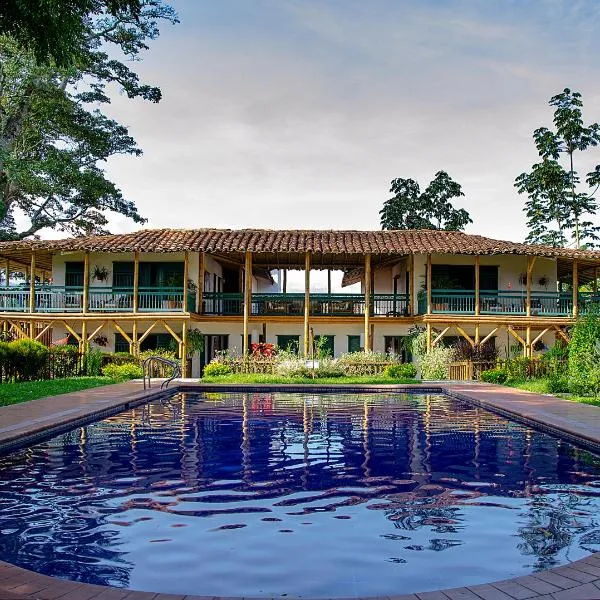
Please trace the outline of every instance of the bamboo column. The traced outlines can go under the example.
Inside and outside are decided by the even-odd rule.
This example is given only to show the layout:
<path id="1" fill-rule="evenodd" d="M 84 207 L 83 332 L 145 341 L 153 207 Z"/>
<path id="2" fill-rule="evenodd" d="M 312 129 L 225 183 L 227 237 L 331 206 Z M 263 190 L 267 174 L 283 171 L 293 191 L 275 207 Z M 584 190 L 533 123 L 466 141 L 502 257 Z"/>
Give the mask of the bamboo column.
<path id="1" fill-rule="evenodd" d="M 364 293 L 365 297 L 364 314 L 364 337 L 365 341 L 364 348 L 366 352 L 371 351 L 372 347 L 370 324 L 370 314 L 371 292 L 371 283 L 372 281 L 371 276 L 372 272 L 371 265 L 371 254 L 367 253 L 365 256 L 364 273 Z"/>
<path id="2" fill-rule="evenodd" d="M 428 354 L 431 352 L 432 348 L 432 328 L 431 323 L 427 323 L 426 328 L 427 341 L 426 346 L 426 350 Z"/>
<path id="3" fill-rule="evenodd" d="M 34 314 L 35 310 L 35 279 L 36 259 L 35 252 L 32 251 L 31 257 L 30 272 L 29 312 Z"/>
<path id="4" fill-rule="evenodd" d="M 90 271 L 89 256 L 89 252 L 86 251 L 84 255 L 84 263 L 83 284 L 83 288 L 82 309 L 84 314 L 88 313 L 89 307 L 89 287 Z"/>
<path id="5" fill-rule="evenodd" d="M 130 352 L 134 357 L 139 357 L 138 334 L 138 321 L 134 320 L 132 324 L 132 334 L 130 346 Z"/>
<path id="6" fill-rule="evenodd" d="M 87 323 L 84 318 L 81 326 L 82 328 L 81 339 L 79 343 L 80 348 L 80 352 L 85 355 L 87 348 Z"/>
<path id="7" fill-rule="evenodd" d="M 431 254 L 427 254 L 426 275 L 427 299 L 427 314 L 430 315 L 432 311 L 432 271 Z"/>
<path id="8" fill-rule="evenodd" d="M 328 295 L 331 295 L 332 291 L 331 274 L 331 269 L 329 269 L 327 270 L 328 280 Z"/>
<path id="9" fill-rule="evenodd" d="M 283 269 L 283 283 L 282 290 L 283 294 L 286 294 L 287 292 L 287 269 Z"/>
<path id="10" fill-rule="evenodd" d="M 198 314 L 203 314 L 203 300 L 204 288 L 205 266 L 205 253 L 200 251 L 199 256 L 199 266 L 197 284 L 196 296 L 197 310 Z"/>
<path id="11" fill-rule="evenodd" d="M 531 327 L 529 324 L 526 329 L 526 343 L 524 349 L 524 356 L 530 358 L 532 357 L 531 331 Z"/>
<path id="12" fill-rule="evenodd" d="M 184 321 L 182 324 L 181 349 L 181 368 L 182 378 L 188 378 L 188 373 L 187 348 L 188 350 L 187 341 L 187 322 Z"/>
<path id="13" fill-rule="evenodd" d="M 476 254 L 475 261 L 475 315 L 478 316 L 480 315 L 480 256 Z"/>
<path id="14" fill-rule="evenodd" d="M 187 250 L 184 254 L 184 263 L 183 286 L 183 311 L 187 313 L 189 309 L 188 304 L 188 290 L 189 268 L 189 253 Z"/>
<path id="15" fill-rule="evenodd" d="M 526 314 L 528 317 L 531 316 L 531 307 L 532 275 L 535 259 L 534 257 L 528 256 L 527 259 L 526 284 Z"/>
<path id="16" fill-rule="evenodd" d="M 6 273 L 5 281 L 6 279 L 5 284 L 8 289 L 10 282 L 10 260 L 6 258 L 5 269 L 5 275 Z"/>
<path id="17" fill-rule="evenodd" d="M 134 260 L 133 283 L 133 310 L 134 314 L 138 312 L 139 308 L 139 252 L 136 251 L 134 254 Z"/>
<path id="18" fill-rule="evenodd" d="M 309 341 L 309 328 L 310 306 L 310 276 L 311 256 L 309 250 L 305 255 L 305 288 L 304 311 L 304 358 L 308 359 L 310 346 Z"/>
<path id="19" fill-rule="evenodd" d="M 411 315 L 416 314 L 414 303 L 414 254 L 410 254 L 409 259 L 409 269 L 408 290 L 406 290 L 408 294 L 408 314 Z"/>
<path id="20" fill-rule="evenodd" d="M 578 317 L 578 290 L 579 286 L 578 269 L 578 263 L 577 259 L 574 259 L 573 264 L 573 271 L 572 284 L 573 292 L 572 290 L 573 312 L 573 317 L 576 318 Z"/>
<path id="21" fill-rule="evenodd" d="M 252 252 L 247 251 L 245 255 L 244 278 L 244 291 L 243 314 L 243 356 L 244 364 L 246 362 L 249 350 L 248 340 L 249 322 L 249 318 L 251 311 L 252 281 Z"/>

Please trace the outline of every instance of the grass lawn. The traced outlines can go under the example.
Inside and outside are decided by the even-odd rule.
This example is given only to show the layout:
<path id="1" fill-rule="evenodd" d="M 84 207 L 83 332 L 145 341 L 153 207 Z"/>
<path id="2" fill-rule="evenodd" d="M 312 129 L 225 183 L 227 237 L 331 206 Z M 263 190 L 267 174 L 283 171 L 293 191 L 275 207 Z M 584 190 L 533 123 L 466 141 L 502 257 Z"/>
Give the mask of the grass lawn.
<path id="1" fill-rule="evenodd" d="M 537 378 L 539 379 L 519 380 L 508 380 L 505 385 L 541 394 L 551 394 L 549 390 L 549 380 L 546 378 Z M 555 396 L 567 400 L 600 406 L 600 398 L 595 398 L 591 396 L 579 396 L 568 393 L 552 393 Z"/>
<path id="2" fill-rule="evenodd" d="M 0 406 L 4 406 L 36 399 L 48 396 L 53 396 L 87 389 L 114 383 L 116 381 L 107 377 L 75 377 L 73 378 L 0 384 Z"/>
<path id="3" fill-rule="evenodd" d="M 310 385 L 331 384 L 345 385 L 366 384 L 415 384 L 421 382 L 414 379 L 397 379 L 380 376 L 355 376 L 324 378 L 288 377 L 266 374 L 232 374 L 213 377 L 205 377 L 200 380 L 202 383 L 219 384 L 306 384 Z"/>

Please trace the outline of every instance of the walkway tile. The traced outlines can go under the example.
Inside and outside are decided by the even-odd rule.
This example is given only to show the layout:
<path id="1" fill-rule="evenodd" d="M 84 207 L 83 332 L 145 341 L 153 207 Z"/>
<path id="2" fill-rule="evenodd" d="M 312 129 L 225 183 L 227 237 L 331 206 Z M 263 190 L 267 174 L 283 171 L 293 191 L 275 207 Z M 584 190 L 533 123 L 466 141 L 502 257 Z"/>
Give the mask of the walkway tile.
<path id="1" fill-rule="evenodd" d="M 569 578 L 582 583 L 588 583 L 593 581 L 597 579 L 596 575 L 592 575 L 576 569 L 574 569 L 569 566 L 564 566 L 553 569 L 552 572 Z"/>
<path id="2" fill-rule="evenodd" d="M 488 584 L 483 585 L 469 586 L 468 590 L 469 589 L 476 594 L 476 595 L 484 600 L 514 600 L 513 596 L 510 596 L 502 591 Z"/>
<path id="3" fill-rule="evenodd" d="M 417 593 L 417 597 L 421 600 L 448 600 L 450 596 L 448 596 L 441 591 L 431 591 L 433 592 Z"/>
<path id="4" fill-rule="evenodd" d="M 600 596 L 600 589 L 590 583 L 567 590 L 557 592 L 552 595 L 556 600 L 599 600 Z"/>
<path id="5" fill-rule="evenodd" d="M 532 576 L 535 578 L 546 582 L 556 586 L 562 589 L 568 589 L 577 586 L 578 582 L 566 577 L 562 575 L 557 574 L 551 571 L 540 571 L 542 572 L 537 572 Z"/>
<path id="6" fill-rule="evenodd" d="M 452 588 L 454 589 L 444 590 L 444 593 L 452 600 L 479 600 L 481 598 L 467 588 Z"/>
<path id="7" fill-rule="evenodd" d="M 525 600 L 529 598 L 533 598 L 538 596 L 538 593 L 512 580 L 503 581 L 492 583 L 493 587 L 497 588 L 516 600 Z"/>

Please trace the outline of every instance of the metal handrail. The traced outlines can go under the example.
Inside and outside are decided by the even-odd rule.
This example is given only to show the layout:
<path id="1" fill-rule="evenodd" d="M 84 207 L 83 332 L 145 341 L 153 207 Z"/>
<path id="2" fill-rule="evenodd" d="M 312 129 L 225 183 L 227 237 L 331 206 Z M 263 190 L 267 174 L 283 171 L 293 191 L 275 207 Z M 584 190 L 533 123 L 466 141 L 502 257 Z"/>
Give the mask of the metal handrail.
<path id="1" fill-rule="evenodd" d="M 169 366 L 173 368 L 173 372 L 171 376 L 161 383 L 161 389 L 165 389 L 174 379 L 181 376 L 181 368 L 179 362 L 167 359 L 160 356 L 150 356 L 143 361 L 143 377 L 144 389 L 146 389 L 146 375 L 148 379 L 148 388 L 151 388 L 151 370 L 147 367 L 154 361 Z"/>

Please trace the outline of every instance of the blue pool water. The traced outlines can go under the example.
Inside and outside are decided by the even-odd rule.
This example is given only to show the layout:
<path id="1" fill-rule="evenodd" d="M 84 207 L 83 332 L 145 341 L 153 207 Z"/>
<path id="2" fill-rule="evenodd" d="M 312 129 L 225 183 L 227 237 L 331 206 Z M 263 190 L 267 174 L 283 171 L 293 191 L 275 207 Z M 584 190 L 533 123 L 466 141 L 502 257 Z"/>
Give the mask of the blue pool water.
<path id="1" fill-rule="evenodd" d="M 561 440 L 448 397 L 388 394 L 366 395 L 216 394 L 183 394 L 131 410 L 0 458 L 0 558 L 35 571 L 73 580 L 169 593 L 233 596 L 341 597 L 395 594 L 487 582 L 563 564 L 600 549 L 600 458 Z"/>

